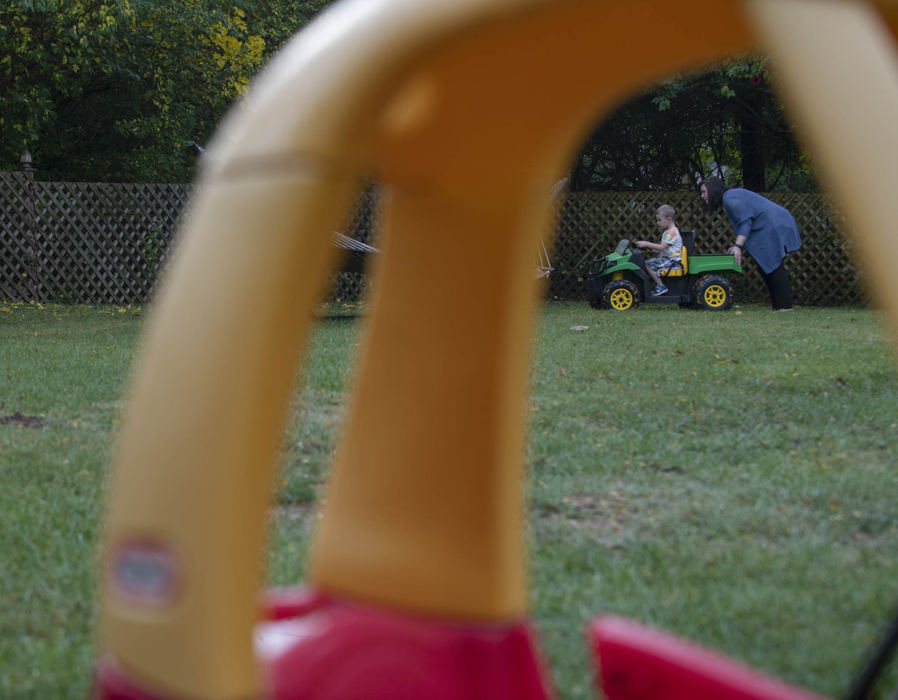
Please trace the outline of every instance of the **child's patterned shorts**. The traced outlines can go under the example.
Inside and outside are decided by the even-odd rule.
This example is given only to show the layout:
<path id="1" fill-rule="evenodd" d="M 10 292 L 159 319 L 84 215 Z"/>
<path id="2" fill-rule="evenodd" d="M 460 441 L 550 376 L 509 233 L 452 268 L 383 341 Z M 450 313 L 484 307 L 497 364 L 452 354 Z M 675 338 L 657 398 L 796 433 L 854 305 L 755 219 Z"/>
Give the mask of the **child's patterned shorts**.
<path id="1" fill-rule="evenodd" d="M 650 259 L 646 262 L 646 266 L 656 272 L 660 272 L 664 270 L 677 270 L 682 268 L 682 265 L 679 259 L 664 255 L 660 255 Z"/>

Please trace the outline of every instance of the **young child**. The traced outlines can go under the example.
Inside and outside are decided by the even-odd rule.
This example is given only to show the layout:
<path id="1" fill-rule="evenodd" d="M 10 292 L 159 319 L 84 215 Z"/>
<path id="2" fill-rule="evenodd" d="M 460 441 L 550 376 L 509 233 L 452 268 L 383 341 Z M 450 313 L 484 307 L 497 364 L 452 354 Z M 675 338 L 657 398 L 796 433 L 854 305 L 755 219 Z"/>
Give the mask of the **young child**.
<path id="1" fill-rule="evenodd" d="M 682 239 L 679 231 L 675 224 L 676 210 L 669 204 L 663 204 L 656 212 L 656 222 L 658 227 L 662 232 L 661 243 L 655 243 L 641 239 L 635 243 L 638 248 L 647 249 L 657 252 L 658 255 L 646 261 L 645 266 L 647 272 L 656 284 L 651 292 L 651 296 L 659 296 L 668 292 L 668 288 L 662 281 L 658 273 L 663 270 L 676 269 L 681 268 L 681 261 Z"/>

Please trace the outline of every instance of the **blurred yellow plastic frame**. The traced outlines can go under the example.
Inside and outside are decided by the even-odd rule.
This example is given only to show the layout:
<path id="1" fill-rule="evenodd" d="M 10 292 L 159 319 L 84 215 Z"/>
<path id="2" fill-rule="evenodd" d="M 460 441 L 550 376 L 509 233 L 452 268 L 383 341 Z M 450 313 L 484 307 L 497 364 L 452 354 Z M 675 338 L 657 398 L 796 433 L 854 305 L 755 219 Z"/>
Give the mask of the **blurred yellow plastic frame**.
<path id="1" fill-rule="evenodd" d="M 761 49 L 773 57 L 781 92 L 849 221 L 879 300 L 898 327 L 898 277 L 876 250 L 892 245 L 898 180 L 898 4 L 888 1 L 800 0 L 342 0 L 283 50 L 228 119 L 210 148 L 174 266 L 153 312 L 113 468 L 103 553 L 107 572 L 121 565 L 117 554 L 133 546 L 158 554 L 168 577 L 155 600 L 135 600 L 108 574 L 102 579 L 100 644 L 132 675 L 178 696 L 240 698 L 256 695 L 261 683 L 251 647 L 263 570 L 268 507 L 289 395 L 310 321 L 333 262 L 332 231 L 338 229 L 363 177 L 375 175 L 385 187 L 384 244 L 351 403 L 311 561 L 311 582 L 326 591 L 431 616 L 501 623 L 526 616 L 526 569 L 522 538 L 522 461 L 529 348 L 537 300 L 532 253 L 551 215 L 547 194 L 601 113 L 646 83 L 743 52 Z M 673 41 L 658 42 L 656 27 Z"/>

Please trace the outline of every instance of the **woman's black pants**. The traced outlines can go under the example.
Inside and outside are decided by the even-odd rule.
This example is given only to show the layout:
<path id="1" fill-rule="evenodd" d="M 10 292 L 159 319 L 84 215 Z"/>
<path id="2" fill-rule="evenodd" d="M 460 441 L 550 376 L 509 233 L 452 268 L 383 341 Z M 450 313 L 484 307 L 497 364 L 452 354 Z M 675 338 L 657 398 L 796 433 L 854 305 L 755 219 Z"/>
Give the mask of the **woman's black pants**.
<path id="1" fill-rule="evenodd" d="M 765 273 L 759 268 L 770 295 L 773 310 L 790 309 L 793 307 L 790 279 L 783 263 L 777 268 L 769 273 Z"/>

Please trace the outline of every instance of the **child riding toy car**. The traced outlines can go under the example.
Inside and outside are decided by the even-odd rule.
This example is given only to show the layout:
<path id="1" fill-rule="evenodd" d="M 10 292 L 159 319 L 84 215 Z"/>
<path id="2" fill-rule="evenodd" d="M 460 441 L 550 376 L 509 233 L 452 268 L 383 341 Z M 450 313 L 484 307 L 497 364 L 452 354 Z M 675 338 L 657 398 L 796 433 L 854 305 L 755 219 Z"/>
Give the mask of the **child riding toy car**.
<path id="1" fill-rule="evenodd" d="M 734 299 L 733 287 L 725 273 L 741 274 L 742 268 L 730 254 L 694 254 L 695 231 L 683 231 L 681 269 L 665 270 L 661 273 L 670 292 L 660 296 L 651 296 L 652 281 L 645 270 L 643 252 L 633 246 L 630 239 L 622 238 L 612 253 L 595 260 L 589 269 L 586 281 L 589 302 L 595 308 L 625 310 L 637 307 L 640 302 L 668 304 L 677 303 L 682 307 L 692 306 L 712 310 L 727 310 L 732 306 Z"/>

